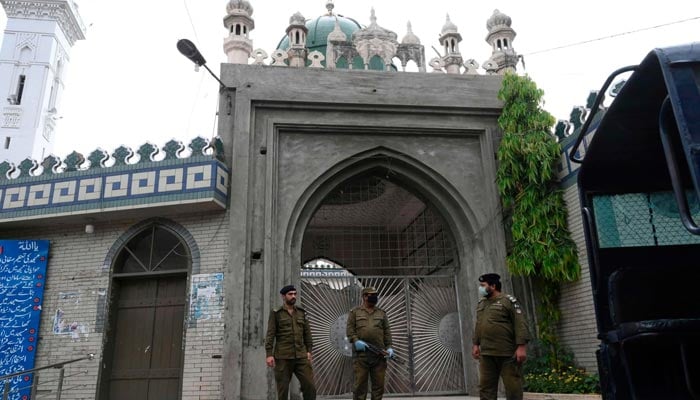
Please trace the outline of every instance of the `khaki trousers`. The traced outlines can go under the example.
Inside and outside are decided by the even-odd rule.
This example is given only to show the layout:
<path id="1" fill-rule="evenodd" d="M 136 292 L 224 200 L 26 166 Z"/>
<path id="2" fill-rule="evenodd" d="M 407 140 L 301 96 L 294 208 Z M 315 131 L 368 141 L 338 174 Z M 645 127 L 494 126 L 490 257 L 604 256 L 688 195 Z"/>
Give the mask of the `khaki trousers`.
<path id="1" fill-rule="evenodd" d="M 498 379 L 501 378 L 504 384 L 507 400 L 523 400 L 523 386 L 522 365 L 516 362 L 515 357 L 486 356 L 482 355 L 480 358 L 480 373 L 479 394 L 481 400 L 497 400 Z"/>
<path id="2" fill-rule="evenodd" d="M 353 360 L 354 377 L 353 396 L 353 400 L 365 400 L 367 395 L 368 385 L 368 377 L 371 381 L 371 400 L 381 400 L 384 392 L 385 376 L 387 366 L 387 362 L 383 357 L 370 354 L 357 355 Z"/>
<path id="3" fill-rule="evenodd" d="M 299 380 L 304 400 L 315 400 L 316 396 L 316 390 L 314 382 L 314 377 L 311 365 L 307 358 L 298 358 L 296 359 L 275 359 L 275 365 L 274 370 L 278 400 L 287 400 L 289 395 L 289 385 L 293 374 Z"/>

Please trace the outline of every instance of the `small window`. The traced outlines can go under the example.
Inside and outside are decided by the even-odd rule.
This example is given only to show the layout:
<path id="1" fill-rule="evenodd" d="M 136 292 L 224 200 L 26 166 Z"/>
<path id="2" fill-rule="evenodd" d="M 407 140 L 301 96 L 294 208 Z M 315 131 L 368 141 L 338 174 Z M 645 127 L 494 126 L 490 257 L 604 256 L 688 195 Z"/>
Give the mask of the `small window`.
<path id="1" fill-rule="evenodd" d="M 4 149 L 9 149 L 11 142 L 11 137 L 6 137 L 5 140 Z"/>
<path id="2" fill-rule="evenodd" d="M 24 75 L 20 75 L 18 83 L 17 94 L 17 100 L 16 104 L 18 105 L 21 104 L 22 97 L 24 88 L 25 86 L 26 76 Z"/>
<path id="3" fill-rule="evenodd" d="M 236 30 L 235 34 L 237 35 L 241 35 L 241 26 L 237 24 L 236 26 Z"/>

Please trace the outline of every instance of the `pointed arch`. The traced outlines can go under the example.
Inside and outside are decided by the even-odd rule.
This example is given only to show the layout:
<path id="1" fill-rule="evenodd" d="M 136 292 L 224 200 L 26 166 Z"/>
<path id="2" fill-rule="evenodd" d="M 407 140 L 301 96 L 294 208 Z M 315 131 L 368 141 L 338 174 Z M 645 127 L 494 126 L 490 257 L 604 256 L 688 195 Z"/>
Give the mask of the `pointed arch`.
<path id="1" fill-rule="evenodd" d="M 392 178 L 415 190 L 433 205 L 451 232 L 456 243 L 471 242 L 478 225 L 476 215 L 468 203 L 460 194 L 458 190 L 439 173 L 421 162 L 405 154 L 381 146 L 364 152 L 356 154 L 337 164 L 309 185 L 293 209 L 285 238 L 285 252 L 289 251 L 293 260 L 301 261 L 301 248 L 304 234 L 316 210 L 336 186 L 353 177 L 374 169 L 383 168 L 392 173 Z M 462 259 L 469 258 L 458 245 L 458 257 Z"/>

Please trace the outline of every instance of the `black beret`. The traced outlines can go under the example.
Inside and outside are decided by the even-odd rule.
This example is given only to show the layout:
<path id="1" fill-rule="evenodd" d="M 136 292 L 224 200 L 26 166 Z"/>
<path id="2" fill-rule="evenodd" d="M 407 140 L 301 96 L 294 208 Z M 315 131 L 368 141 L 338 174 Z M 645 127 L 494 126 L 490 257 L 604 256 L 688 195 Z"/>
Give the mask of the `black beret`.
<path id="1" fill-rule="evenodd" d="M 296 288 L 292 285 L 287 285 L 280 290 L 280 294 L 285 295 L 289 292 L 292 291 L 296 291 Z"/>
<path id="2" fill-rule="evenodd" d="M 478 282 L 485 282 L 489 284 L 490 285 L 492 285 L 500 281 L 500 277 L 498 274 L 492 273 L 488 273 L 480 276 L 478 280 L 480 281 Z"/>

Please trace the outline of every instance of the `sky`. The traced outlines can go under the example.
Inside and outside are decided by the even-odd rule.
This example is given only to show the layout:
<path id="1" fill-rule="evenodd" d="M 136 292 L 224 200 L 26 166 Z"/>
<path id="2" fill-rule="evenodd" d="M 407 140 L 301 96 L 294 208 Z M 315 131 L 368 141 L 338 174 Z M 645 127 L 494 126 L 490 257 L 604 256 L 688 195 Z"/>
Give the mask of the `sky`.
<path id="1" fill-rule="evenodd" d="M 86 155 L 97 148 L 111 152 L 122 144 L 136 149 L 147 141 L 160 147 L 173 138 L 186 143 L 198 136 L 209 138 L 215 134 L 218 83 L 203 69 L 195 73 L 194 66 L 176 50 L 177 39 L 187 38 L 195 42 L 212 70 L 218 74 L 220 63 L 226 61 L 222 42 L 227 33 L 223 23 L 227 0 L 76 0 L 87 29 L 87 40 L 77 42 L 72 49 L 57 123 L 55 155 L 63 158 L 75 149 Z M 524 57 L 526 69 L 519 65 L 519 72 L 528 74 L 545 93 L 545 108 L 557 119 L 568 119 L 572 107 L 584 104 L 590 91 L 599 88 L 613 70 L 628 65 L 638 64 L 652 49 L 700 41 L 700 0 L 673 0 L 642 2 L 635 0 L 590 0 L 583 2 L 556 0 L 508 0 L 486 1 L 450 0 L 335 0 L 335 12 L 355 19 L 368 26 L 371 8 L 375 7 L 378 24 L 397 33 L 400 40 L 405 34 L 408 20 L 426 48 L 426 62 L 436 55 L 431 46 L 441 49 L 437 38 L 448 14 L 464 38 L 459 47 L 465 60 L 473 58 L 481 65 L 491 56 L 491 47 L 485 42 L 487 21 L 496 8 L 512 18 L 512 28 L 518 33 L 512 47 Z M 270 55 L 284 35 L 290 16 L 299 10 L 308 19 L 324 14 L 326 0 L 250 0 L 254 8 L 255 29 L 251 32 L 254 48 L 262 48 Z M 4 12 L 0 17 L 0 27 L 5 25 Z"/>

